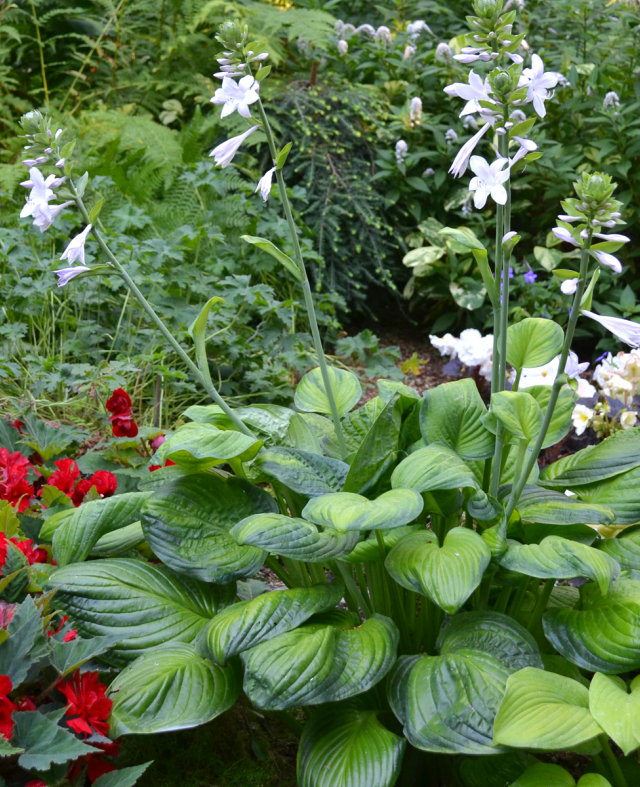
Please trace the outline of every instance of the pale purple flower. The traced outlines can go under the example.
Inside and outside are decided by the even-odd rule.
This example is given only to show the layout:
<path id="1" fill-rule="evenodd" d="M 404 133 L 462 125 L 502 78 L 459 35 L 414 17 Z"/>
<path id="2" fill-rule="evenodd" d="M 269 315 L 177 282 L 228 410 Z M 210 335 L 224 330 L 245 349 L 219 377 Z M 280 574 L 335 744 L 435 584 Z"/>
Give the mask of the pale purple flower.
<path id="1" fill-rule="evenodd" d="M 228 77 L 223 78 L 222 83 L 222 87 L 217 89 L 213 98 L 210 99 L 211 103 L 224 105 L 222 109 L 220 117 L 223 118 L 237 110 L 242 117 L 249 118 L 251 117 L 250 105 L 259 100 L 259 84 L 252 75 L 248 74 L 240 79 L 238 83 Z"/>
<path id="2" fill-rule="evenodd" d="M 55 178 L 52 174 L 45 179 L 39 169 L 35 166 L 30 168 L 29 173 L 29 180 L 22 182 L 20 185 L 31 190 L 26 202 L 21 211 L 20 216 L 22 218 L 33 215 L 37 206 L 47 205 L 50 200 L 55 198 L 54 193 L 50 187 Z"/>
<path id="3" fill-rule="evenodd" d="M 620 234 L 612 234 L 594 233 L 593 237 L 605 240 L 606 241 L 612 242 L 627 243 L 631 239 L 624 235 Z"/>
<path id="4" fill-rule="evenodd" d="M 632 347 L 636 348 L 640 347 L 640 325 L 636 322 L 614 317 L 602 316 L 583 309 L 581 313 L 599 323 L 622 341 Z"/>
<path id="5" fill-rule="evenodd" d="M 591 251 L 599 262 L 613 270 L 617 274 L 621 273 L 622 269 L 622 265 L 618 258 L 611 254 L 600 250 Z"/>
<path id="6" fill-rule="evenodd" d="M 537 274 L 532 271 L 528 271 L 524 273 L 524 279 L 526 283 L 531 284 L 535 283 L 535 282 L 537 278 Z"/>
<path id="7" fill-rule="evenodd" d="M 546 113 L 545 101 L 549 96 L 549 90 L 555 87 L 558 82 L 558 75 L 553 72 L 545 72 L 543 62 L 539 55 L 535 54 L 532 57 L 532 67 L 523 70 L 520 80 L 520 86 L 528 86 L 527 101 L 533 103 L 535 110 L 540 117 L 545 117 Z"/>
<path id="8" fill-rule="evenodd" d="M 538 146 L 534 141 L 526 138 L 515 136 L 514 139 L 520 143 L 520 147 L 511 161 L 511 166 L 523 158 L 529 153 L 537 150 Z"/>
<path id="9" fill-rule="evenodd" d="M 489 94 L 491 89 L 488 79 L 484 80 L 471 69 L 468 79 L 468 83 L 453 83 L 445 87 L 444 90 L 449 96 L 456 96 L 468 102 L 460 114 L 461 117 L 465 115 L 480 111 L 479 100 L 495 103 Z"/>
<path id="10" fill-rule="evenodd" d="M 229 165 L 235 156 L 245 139 L 255 131 L 260 126 L 256 125 L 239 135 L 231 138 L 222 143 L 212 150 L 210 154 L 215 160 L 215 164 L 225 168 Z"/>
<path id="11" fill-rule="evenodd" d="M 460 177 L 464 175 L 467 169 L 472 154 L 480 140 L 493 124 L 493 122 L 487 122 L 479 131 L 464 144 L 456 156 L 448 172 L 455 177 Z"/>
<path id="12" fill-rule="evenodd" d="M 36 206 L 33 212 L 33 226 L 37 227 L 40 231 L 42 233 L 48 229 L 61 211 L 73 203 L 70 201 L 57 205 L 50 205 L 46 203 L 41 203 Z"/>
<path id="13" fill-rule="evenodd" d="M 469 190 L 474 192 L 474 204 L 477 209 L 483 209 L 490 195 L 497 204 L 504 205 L 507 201 L 507 192 L 503 184 L 510 178 L 510 168 L 503 169 L 504 165 L 508 163 L 506 159 L 501 158 L 497 159 L 490 165 L 482 156 L 472 156 L 470 160 L 471 169 L 476 175 L 469 184 Z"/>
<path id="14" fill-rule="evenodd" d="M 560 240 L 571 244 L 576 247 L 580 247 L 580 243 L 574 238 L 569 230 L 565 228 L 559 227 L 555 227 L 552 231 L 555 236 Z"/>
<path id="15" fill-rule="evenodd" d="M 571 295 L 575 293 L 579 282 L 579 278 L 570 278 L 572 279 L 567 279 L 562 282 L 560 288 L 563 294 L 567 295 Z"/>
<path id="16" fill-rule="evenodd" d="M 76 266 L 53 271 L 58 277 L 58 287 L 63 287 L 72 279 L 78 275 L 87 271 L 91 270 L 91 268 L 84 266 Z"/>
<path id="17" fill-rule="evenodd" d="M 268 200 L 272 186 L 272 181 L 273 175 L 276 170 L 275 166 L 265 173 L 259 181 L 254 193 L 260 192 L 262 197 L 265 202 Z"/>
<path id="18" fill-rule="evenodd" d="M 92 227 L 89 223 L 82 232 L 73 238 L 69 243 L 60 258 L 62 260 L 67 260 L 71 265 L 78 259 L 83 266 L 85 261 L 85 244 L 88 235 Z"/>

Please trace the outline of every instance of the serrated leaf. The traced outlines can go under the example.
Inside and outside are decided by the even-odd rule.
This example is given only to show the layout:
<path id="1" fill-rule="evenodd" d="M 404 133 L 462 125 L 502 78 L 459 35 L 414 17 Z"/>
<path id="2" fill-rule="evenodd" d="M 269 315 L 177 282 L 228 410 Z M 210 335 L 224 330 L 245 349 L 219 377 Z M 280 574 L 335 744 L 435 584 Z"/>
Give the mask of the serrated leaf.
<path id="1" fill-rule="evenodd" d="M 96 787 L 132 787 L 146 770 L 152 763 L 151 761 L 140 765 L 123 768 L 106 773 L 96 779 L 92 784 Z"/>
<path id="2" fill-rule="evenodd" d="M 60 764 L 101 751 L 79 740 L 67 730 L 37 711 L 26 712 L 14 712 L 11 717 L 15 723 L 12 738 L 13 743 L 25 751 L 17 760 L 22 768 L 44 771 L 48 770 L 52 763 Z"/>
<path id="3" fill-rule="evenodd" d="M 511 326 L 507 329 L 507 362 L 518 370 L 525 368 L 536 368 L 547 364 L 560 353 L 564 339 L 564 334 L 561 327 L 553 320 L 538 318 L 527 318 Z"/>
<path id="4" fill-rule="evenodd" d="M 616 676 L 609 676 L 598 672 L 593 676 L 589 689 L 589 704 L 592 715 L 605 732 L 622 750 L 626 756 L 640 746 L 640 684 L 637 680 L 631 683 L 631 693 L 628 693 L 625 682 Z"/>
<path id="5" fill-rule="evenodd" d="M 18 754 L 24 751 L 22 748 L 13 746 L 10 743 L 4 736 L 0 736 L 0 757 L 6 757 Z"/>
<path id="6" fill-rule="evenodd" d="M 422 511 L 423 501 L 419 494 L 411 489 L 394 489 L 382 494 L 374 500 L 369 500 L 364 496 L 345 492 L 326 495 L 314 498 L 306 505 L 302 513 L 304 518 L 320 526 L 332 528 L 342 532 L 378 529 L 391 529 L 406 525 L 414 520 Z"/>
<path id="7" fill-rule="evenodd" d="M 90 639 L 83 639 L 77 636 L 72 640 L 68 642 L 53 638 L 49 640 L 50 651 L 49 656 L 51 663 L 61 676 L 71 673 L 85 662 L 94 657 L 104 653 L 117 644 L 118 638 L 112 634 L 99 637 L 94 637 Z"/>
<path id="8" fill-rule="evenodd" d="M 7 627 L 9 637 L 0 643 L 0 674 L 8 676 L 16 688 L 26 680 L 32 662 L 36 662 L 46 654 L 46 638 L 43 632 L 43 622 L 31 596 L 27 596 L 23 602 L 14 611 L 13 616 Z"/>
<path id="9" fill-rule="evenodd" d="M 407 488 L 422 492 L 438 490 L 451 490 L 463 488 L 479 489 L 480 486 L 471 468 L 451 449 L 443 445 L 433 444 L 420 449 L 412 453 L 395 468 L 391 478 L 392 488 Z"/>
<path id="10" fill-rule="evenodd" d="M 259 468 L 267 477 L 278 481 L 293 491 L 310 498 L 333 492 L 341 491 L 350 468 L 345 462 L 294 448 L 277 447 L 261 452 L 255 459 L 254 466 Z"/>
<path id="11" fill-rule="evenodd" d="M 210 424 L 188 423 L 181 427 L 166 440 L 157 452 L 158 461 L 163 464 L 169 459 L 190 472 L 202 471 L 233 459 L 248 461 L 254 458 L 263 445 L 261 441 L 240 432 L 227 430 L 223 431 Z"/>
<path id="12" fill-rule="evenodd" d="M 260 237 L 244 235 L 240 238 L 248 243 L 257 247 L 269 254 L 282 264 L 284 268 L 290 272 L 298 282 L 302 282 L 302 274 L 297 264 L 287 255 L 283 252 L 270 241 Z"/>
<path id="13" fill-rule="evenodd" d="M 294 397 L 295 407 L 304 412 L 319 413 L 327 415 L 331 415 L 331 410 L 320 368 L 318 367 L 304 375 L 297 386 Z M 342 416 L 353 408 L 362 397 L 362 390 L 357 377 L 352 373 L 345 370 L 329 367 L 327 370 L 329 378 L 329 383 L 337 406 L 338 414 Z"/>

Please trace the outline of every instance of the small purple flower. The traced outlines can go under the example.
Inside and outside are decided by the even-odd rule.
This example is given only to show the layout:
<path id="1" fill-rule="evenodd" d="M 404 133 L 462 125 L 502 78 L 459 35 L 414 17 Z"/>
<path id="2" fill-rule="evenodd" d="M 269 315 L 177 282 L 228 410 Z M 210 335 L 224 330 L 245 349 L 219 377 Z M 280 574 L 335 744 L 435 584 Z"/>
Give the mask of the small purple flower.
<path id="1" fill-rule="evenodd" d="M 537 278 L 537 274 L 535 272 L 531 271 L 527 271 L 524 275 L 524 279 L 526 283 L 531 284 L 535 282 Z"/>
<path id="2" fill-rule="evenodd" d="M 514 271 L 512 267 L 509 267 L 508 276 L 509 279 L 513 279 L 514 277 Z"/>
<path id="3" fill-rule="evenodd" d="M 605 359 L 608 354 L 608 352 L 606 352 L 602 354 L 602 355 L 595 359 L 594 363 L 598 363 L 604 359 Z"/>

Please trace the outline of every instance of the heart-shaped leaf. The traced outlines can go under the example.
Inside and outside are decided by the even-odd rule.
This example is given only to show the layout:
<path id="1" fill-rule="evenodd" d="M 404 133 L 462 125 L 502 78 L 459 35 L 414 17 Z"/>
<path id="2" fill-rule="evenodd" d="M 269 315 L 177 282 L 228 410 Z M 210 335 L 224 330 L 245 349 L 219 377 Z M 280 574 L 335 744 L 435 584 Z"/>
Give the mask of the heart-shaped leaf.
<path id="1" fill-rule="evenodd" d="M 533 485 L 526 485 L 518 502 L 518 511 L 523 522 L 541 523 L 561 525 L 580 524 L 610 524 L 616 518 L 614 513 L 608 506 L 585 503 L 568 497 L 562 493 L 556 492 Z"/>
<path id="2" fill-rule="evenodd" d="M 573 748 L 601 734 L 602 730 L 593 718 L 589 710 L 589 691 L 578 682 L 556 674 L 528 667 L 511 675 L 507 682 L 505 695 L 495 720 L 494 729 L 494 743 L 517 748 L 524 748 L 541 751 Z"/>
<path id="3" fill-rule="evenodd" d="M 322 562 L 349 554 L 358 543 L 359 531 L 353 531 L 344 533 L 331 529 L 320 531 L 317 526 L 304 520 L 279 514 L 259 514 L 244 519 L 231 529 L 230 534 L 239 545 L 249 545 L 276 555 L 311 562 Z"/>
<path id="4" fill-rule="evenodd" d="M 69 642 L 53 637 L 49 641 L 50 652 L 49 657 L 52 665 L 60 675 L 64 676 L 74 671 L 88 660 L 100 655 L 114 646 L 117 641 L 117 637 L 113 635 L 108 635 L 101 637 L 94 637 L 90 639 L 86 639 L 76 636 Z"/>
<path id="5" fill-rule="evenodd" d="M 217 664 L 224 665 L 232 657 L 278 635 L 294 629 L 315 614 L 328 611 L 337 605 L 342 598 L 345 589 L 335 582 L 331 584 L 321 584 L 306 588 L 297 588 L 266 593 L 250 601 L 237 603 L 221 611 L 201 633 L 198 637 L 198 651 Z"/>
<path id="6" fill-rule="evenodd" d="M 423 750 L 437 753 L 496 754 L 505 750 L 492 744 L 492 729 L 494 718 L 503 696 L 509 671 L 503 664 L 489 654 L 471 650 L 462 650 L 437 657 L 405 657 L 400 659 L 389 684 L 389 700 L 396 715 L 404 725 L 404 733 L 411 745 Z"/>
<path id="7" fill-rule="evenodd" d="M 349 465 L 339 460 L 321 456 L 298 449 L 277 447 L 262 452 L 254 462 L 254 466 L 258 467 L 267 477 L 278 481 L 293 491 L 310 498 L 342 490 L 346 478 L 349 471 Z"/>
<path id="8" fill-rule="evenodd" d="M 425 392 L 425 398 L 420 413 L 420 424 L 422 435 L 428 444 L 441 443 L 452 449 L 464 459 L 475 460 L 485 459 L 493 454 L 495 438 L 484 426 L 479 419 L 488 412 L 474 382 L 470 377 L 461 380 L 442 384 Z"/>
<path id="9" fill-rule="evenodd" d="M 380 551 L 376 532 L 368 532 L 362 541 L 359 541 L 350 553 L 340 558 L 341 562 L 349 563 L 368 562 L 380 561 L 383 557 Z M 407 535 L 414 532 L 420 528 L 420 525 L 411 525 L 387 531 L 383 531 L 383 535 L 385 546 L 385 556 L 396 543 Z"/>
<path id="10" fill-rule="evenodd" d="M 519 439 L 529 441 L 538 435 L 542 424 L 542 412 L 536 400 L 530 394 L 522 392 L 503 391 L 498 393 L 494 393 L 491 398 L 491 410 L 508 433 Z"/>
<path id="11" fill-rule="evenodd" d="M 623 570 L 640 570 L 640 528 L 622 531 L 616 538 L 608 538 L 599 542 L 598 548 L 617 561 Z"/>
<path id="12" fill-rule="evenodd" d="M 598 583 L 603 596 L 607 594 L 610 586 L 620 575 L 620 566 L 614 559 L 594 548 L 556 536 L 548 536 L 538 544 L 525 545 L 510 541 L 507 553 L 502 557 L 500 564 L 509 570 L 530 576 L 542 578 L 568 579 L 578 577 L 587 577 Z"/>
<path id="13" fill-rule="evenodd" d="M 406 742 L 383 726 L 376 711 L 365 711 L 347 708 L 328 708 L 317 710 L 305 727 L 299 745 L 297 774 L 299 787 L 393 787 L 399 775 Z"/>
<path id="14" fill-rule="evenodd" d="M 544 669 L 536 641 L 529 632 L 511 617 L 495 612 L 478 612 L 460 613 L 451 618 L 438 636 L 437 647 L 442 655 L 460 650 L 475 650 L 489 653 L 503 663 L 509 671 L 514 672 L 528 666 Z"/>
<path id="15" fill-rule="evenodd" d="M 580 609 L 549 609 L 543 617 L 544 634 L 558 652 L 583 669 L 611 674 L 623 673 L 640 668 L 640 582 L 626 579 L 619 579 L 610 589 L 606 597 L 602 596 L 596 584 L 583 585 L 580 589 Z"/>
<path id="16" fill-rule="evenodd" d="M 571 389 L 564 387 L 560 389 L 548 430 L 542 444 L 543 449 L 554 445 L 567 435 L 571 427 L 571 418 L 576 402 L 577 397 Z M 544 416 L 547 410 L 551 395 L 552 385 L 537 385 L 527 387 L 526 392 L 535 398 Z"/>
<path id="17" fill-rule="evenodd" d="M 623 525 L 634 524 L 640 521 L 640 495 L 638 495 L 638 488 L 640 484 L 640 467 L 636 467 L 617 476 L 583 486 L 574 486 L 579 499 L 590 505 L 596 504 L 608 507 L 615 513 L 615 525 Z"/>
<path id="18" fill-rule="evenodd" d="M 295 406 L 301 411 L 331 415 L 331 409 L 322 376 L 321 369 L 317 367 L 303 376 L 296 389 L 294 399 Z M 349 411 L 355 406 L 362 396 L 362 390 L 357 377 L 352 373 L 346 370 L 329 367 L 327 371 L 331 388 L 338 412 L 341 416 Z"/>
<path id="19" fill-rule="evenodd" d="M 538 762 L 527 769 L 516 781 L 512 783 L 511 787 L 575 787 L 575 782 L 573 778 L 565 769 L 558 765 L 551 763 L 542 763 Z"/>
<path id="20" fill-rule="evenodd" d="M 83 638 L 112 634 L 119 642 L 105 659 L 117 666 L 124 666 L 149 649 L 171 641 L 190 642 L 217 612 L 235 601 L 236 591 L 235 585 L 220 586 L 208 585 L 189 578 L 176 576 L 163 567 L 136 560 L 118 558 L 71 565 L 53 572 L 46 585 L 51 589 L 57 588 L 56 603 L 70 619 Z"/>
<path id="21" fill-rule="evenodd" d="M 407 536 L 395 545 L 384 563 L 392 577 L 403 587 L 423 594 L 449 614 L 454 614 L 464 603 L 479 584 L 491 558 L 490 550 L 482 538 L 472 530 L 456 526 L 447 534 L 443 546 L 439 546 L 437 537 L 432 531 L 421 531 Z"/>
<path id="22" fill-rule="evenodd" d="M 525 368 L 536 368 L 545 365 L 555 358 L 561 351 L 564 339 L 562 328 L 553 320 L 538 318 L 527 318 L 510 326 L 507 331 L 507 362 L 518 370 Z"/>
<path id="23" fill-rule="evenodd" d="M 109 723 L 111 736 L 118 737 L 123 734 L 148 734 L 189 728 L 204 724 L 222 713 L 234 704 L 241 692 L 241 671 L 237 662 L 223 668 L 198 655 L 193 645 L 175 643 L 142 655 L 119 674 L 110 685 L 108 695 L 113 702 Z"/>
<path id="24" fill-rule="evenodd" d="M 255 457 L 263 444 L 261 441 L 237 431 L 221 430 L 211 424 L 203 423 L 187 423 L 171 435 L 157 451 L 158 463 L 163 464 L 169 459 L 190 472 L 202 471 L 230 460 L 248 461 Z"/>
<path id="25" fill-rule="evenodd" d="M 452 449 L 440 444 L 432 444 L 413 452 L 396 467 L 391 478 L 392 488 L 409 488 L 421 492 L 436 490 L 453 490 L 463 488 L 479 489 L 480 485 L 471 469 Z"/>
<path id="26" fill-rule="evenodd" d="M 590 710 L 595 720 L 623 751 L 626 756 L 640 746 L 640 682 L 636 678 L 631 685 L 631 691 L 629 695 L 625 682 L 619 677 L 596 673 L 592 679 L 589 690 Z"/>
<path id="27" fill-rule="evenodd" d="M 268 710 L 281 710 L 300 705 L 313 705 L 336 701 L 363 693 L 383 679 L 395 662 L 399 633 L 394 623 L 388 618 L 375 614 L 356 629 L 350 630 L 320 623 L 311 623 L 273 638 L 240 655 L 245 665 L 244 691 L 256 707 Z"/>
<path id="28" fill-rule="evenodd" d="M 423 501 L 420 495 L 412 489 L 399 489 L 395 488 L 381 495 L 374 500 L 369 500 L 363 496 L 346 492 L 326 495 L 312 499 L 305 507 L 302 513 L 304 518 L 318 525 L 335 529 L 341 532 L 357 530 L 390 529 L 403 526 L 413 521 L 422 511 Z"/>
<path id="29" fill-rule="evenodd" d="M 267 492 L 243 479 L 235 477 L 224 478 L 214 473 L 197 473 L 187 475 L 167 484 L 147 501 L 141 516 L 143 530 L 149 544 L 157 556 L 172 569 L 208 582 L 225 583 L 255 574 L 262 564 L 265 554 L 263 550 L 252 546 L 239 546 L 229 532 L 232 526 L 245 517 L 259 513 L 271 513 L 278 510 L 274 500 Z"/>

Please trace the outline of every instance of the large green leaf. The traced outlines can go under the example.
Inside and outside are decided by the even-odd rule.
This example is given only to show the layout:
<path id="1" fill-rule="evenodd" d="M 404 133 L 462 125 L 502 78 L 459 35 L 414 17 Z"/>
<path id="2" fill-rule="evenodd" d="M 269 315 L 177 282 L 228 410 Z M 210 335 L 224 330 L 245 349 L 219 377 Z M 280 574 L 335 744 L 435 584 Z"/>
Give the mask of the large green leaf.
<path id="1" fill-rule="evenodd" d="M 359 449 L 363 441 L 387 403 L 379 397 L 374 397 L 362 406 L 344 415 L 341 420 L 343 433 L 349 455 L 355 454 Z M 318 434 L 323 453 L 336 458 L 341 458 L 340 451 L 332 422 L 324 416 L 308 413 L 302 416 L 306 419 L 311 419 L 311 424 Z M 326 428 L 331 425 L 331 432 Z M 319 434 L 320 430 L 325 434 Z"/>
<path id="2" fill-rule="evenodd" d="M 516 781 L 512 783 L 511 787 L 575 787 L 575 782 L 573 778 L 565 769 L 558 765 L 551 763 L 541 763 L 539 762 L 528 768 Z"/>
<path id="3" fill-rule="evenodd" d="M 563 525 L 578 524 L 610 524 L 615 518 L 614 512 L 608 506 L 585 503 L 557 492 L 533 485 L 526 485 L 518 502 L 518 511 L 523 522 Z"/>
<path id="4" fill-rule="evenodd" d="M 141 519 L 143 530 L 149 544 L 157 556 L 172 569 L 208 582 L 225 583 L 255 574 L 262 564 L 265 556 L 264 551 L 252 546 L 239 546 L 229 532 L 233 525 L 248 516 L 259 513 L 271 513 L 278 510 L 274 500 L 267 492 L 243 479 L 235 477 L 224 478 L 214 473 L 198 473 L 184 476 L 168 484 L 152 496 L 143 509 Z"/>
<path id="5" fill-rule="evenodd" d="M 535 398 L 524 392 L 503 391 L 491 395 L 491 411 L 506 430 L 510 434 L 519 439 L 530 441 L 539 434 L 542 422 L 542 412 Z"/>
<path id="6" fill-rule="evenodd" d="M 613 558 L 592 547 L 556 536 L 548 536 L 538 544 L 524 545 L 511 541 L 507 551 L 499 563 L 504 567 L 521 574 L 541 578 L 568 579 L 578 577 L 586 577 L 598 583 L 602 594 L 606 595 L 612 582 L 616 580 L 620 573 L 620 566 Z"/>
<path id="7" fill-rule="evenodd" d="M 256 707 L 271 710 L 280 710 L 300 705 L 313 705 L 341 700 L 364 692 L 382 680 L 395 662 L 399 633 L 394 623 L 388 618 L 376 614 L 352 631 L 320 623 L 311 623 L 273 638 L 240 655 L 245 665 L 244 691 Z"/>
<path id="8" fill-rule="evenodd" d="M 537 644 L 532 635 L 514 619 L 506 615 L 492 611 L 482 612 L 463 612 L 451 618 L 438 636 L 437 647 L 442 655 L 464 649 L 487 652 L 504 664 L 506 668 L 513 672 L 528 666 L 542 669 L 543 665 Z"/>
<path id="9" fill-rule="evenodd" d="M 546 487 L 558 489 L 563 492 L 567 488 L 572 489 L 581 487 L 619 475 L 640 465 L 640 429 L 630 429 L 617 432 L 596 446 L 590 446 L 566 457 L 544 468 L 540 475 L 539 484 Z M 592 500 L 592 502 L 608 502 L 603 500 Z"/>
<path id="10" fill-rule="evenodd" d="M 495 720 L 494 731 L 494 743 L 517 748 L 544 750 L 571 749 L 601 734 L 602 730 L 593 718 L 589 710 L 589 692 L 583 685 L 569 678 L 534 668 L 528 667 L 511 675 L 507 682 L 506 693 Z"/>
<path id="11" fill-rule="evenodd" d="M 32 769 L 42 771 L 48 770 L 52 764 L 62 764 L 75 759 L 100 752 L 99 750 L 79 740 L 69 731 L 38 711 L 14 712 L 11 717 L 15 723 L 12 738 L 12 744 L 23 751 L 18 760 L 20 766 L 28 770 Z"/>
<path id="12" fill-rule="evenodd" d="M 567 435 L 571 427 L 571 417 L 576 403 L 577 397 L 571 389 L 563 386 L 560 390 L 549 426 L 541 447 L 546 448 L 556 444 Z M 526 392 L 535 398 L 545 416 L 551 396 L 552 385 L 537 385 L 526 388 Z"/>
<path id="13" fill-rule="evenodd" d="M 624 531 L 615 538 L 608 538 L 599 542 L 598 548 L 616 560 L 620 565 L 623 570 L 640 570 L 640 528 Z"/>
<path id="14" fill-rule="evenodd" d="M 285 436 L 292 418 L 295 414 L 291 408 L 270 404 L 255 404 L 244 407 L 235 408 L 234 412 L 246 426 L 265 437 L 265 441 L 270 445 L 273 441 L 281 442 Z M 192 405 L 182 414 L 194 422 L 211 424 L 221 429 L 237 430 L 236 426 L 220 406 L 212 404 L 210 405 Z"/>
<path id="15" fill-rule="evenodd" d="M 297 774 L 299 787 L 393 787 L 399 775 L 406 742 L 383 726 L 376 711 L 364 711 L 347 708 L 328 708 L 317 710 L 306 725 L 299 744 Z"/>
<path id="16" fill-rule="evenodd" d="M 333 528 L 341 532 L 356 530 L 389 529 L 403 526 L 413 521 L 422 511 L 423 501 L 420 495 L 412 489 L 400 489 L 396 488 L 384 493 L 374 500 L 369 500 L 363 496 L 346 492 L 326 495 L 312 499 L 305 507 L 302 513 L 304 518 L 320 526 Z"/>
<path id="17" fill-rule="evenodd" d="M 393 547 L 385 562 L 388 571 L 399 584 L 408 589 L 423 594 L 449 614 L 454 614 L 464 603 L 479 584 L 491 558 L 490 550 L 481 536 L 469 529 L 456 527 L 449 531 L 441 548 L 437 537 L 432 531 L 422 531 L 406 536 Z"/>
<path id="18" fill-rule="evenodd" d="M 396 715 L 404 725 L 404 733 L 409 743 L 422 750 L 440 753 L 495 754 L 505 750 L 492 744 L 492 729 L 494 718 L 503 696 L 509 671 L 504 665 L 490 654 L 472 650 L 461 650 L 436 657 L 407 657 L 400 659 L 389 684 L 389 700 Z"/>
<path id="19" fill-rule="evenodd" d="M 544 634 L 558 652 L 583 669 L 611 674 L 623 673 L 640 668 L 640 581 L 621 579 L 612 585 L 606 597 L 602 596 L 597 585 L 588 583 L 580 588 L 580 609 L 549 609 L 543 617 Z"/>
<path id="20" fill-rule="evenodd" d="M 349 554 L 340 558 L 342 562 L 350 563 L 379 561 L 383 558 L 380 549 L 376 532 L 369 532 L 361 542 L 360 540 Z M 383 536 L 385 544 L 385 556 L 394 545 L 401 539 L 407 535 L 414 532 L 422 526 L 419 525 L 410 525 L 383 532 Z"/>
<path id="21" fill-rule="evenodd" d="M 110 533 L 108 533 L 101 537 L 92 549 L 90 553 L 92 557 L 116 557 L 140 545 L 145 542 L 145 536 L 140 522 L 138 521 Z"/>
<path id="22" fill-rule="evenodd" d="M 27 596 L 23 602 L 13 610 L 13 615 L 7 627 L 9 636 L 0 643 L 0 675 L 9 676 L 15 689 L 28 678 L 32 679 L 38 677 L 40 670 L 38 662 L 47 654 L 46 646 L 47 640 L 43 632 L 43 622 L 39 612 L 31 596 Z M 28 675 L 33 665 L 35 669 L 35 675 Z"/>
<path id="23" fill-rule="evenodd" d="M 615 525 L 623 525 L 634 524 L 640 521 L 640 495 L 638 495 L 638 489 L 640 485 L 640 465 L 617 476 L 590 484 L 579 486 L 574 485 L 579 499 L 589 504 L 597 504 L 609 507 L 615 514 Z"/>
<path id="24" fill-rule="evenodd" d="M 564 339 L 562 328 L 552 320 L 539 318 L 526 318 L 520 322 L 510 326 L 507 331 L 507 362 L 518 370 L 525 368 L 536 368 L 547 364 L 560 353 Z"/>
<path id="25" fill-rule="evenodd" d="M 432 444 L 413 452 L 396 467 L 391 478 L 392 488 L 409 488 L 421 492 L 440 490 L 452 490 L 469 487 L 478 490 L 480 486 L 472 470 L 452 449 L 440 444 Z"/>
<path id="26" fill-rule="evenodd" d="M 223 668 L 198 655 L 193 645 L 175 642 L 142 655 L 120 673 L 110 685 L 108 695 L 113 702 L 109 723 L 111 736 L 118 737 L 123 734 L 148 734 L 189 728 L 204 724 L 222 713 L 234 704 L 241 692 L 241 671 L 237 662 Z"/>
<path id="27" fill-rule="evenodd" d="M 345 589 L 335 582 L 331 584 L 320 584 L 307 588 L 297 588 L 266 593 L 252 600 L 235 604 L 220 612 L 198 636 L 198 650 L 216 664 L 223 665 L 233 656 L 256 646 L 265 641 L 296 628 L 313 615 L 330 610 L 338 604 Z"/>
<path id="28" fill-rule="evenodd" d="M 169 437 L 158 450 L 157 455 L 160 465 L 169 459 L 190 472 L 202 471 L 233 459 L 248 461 L 256 456 L 263 444 L 261 441 L 237 431 L 221 430 L 211 424 L 191 422 L 181 427 Z"/>
<path id="29" fill-rule="evenodd" d="M 466 757 L 461 760 L 459 773 L 464 787 L 504 787 L 510 784 L 522 774 L 534 759 L 529 755 L 519 752 L 510 752 L 503 754 L 483 758 L 471 757 Z"/>
<path id="30" fill-rule="evenodd" d="M 464 459 L 475 460 L 485 459 L 493 455 L 495 438 L 481 422 L 481 417 L 486 414 L 487 410 L 474 382 L 470 377 L 461 380 L 442 384 L 425 392 L 425 398 L 420 413 L 420 426 L 423 437 L 428 444 L 441 443 L 452 449 Z"/>
<path id="31" fill-rule="evenodd" d="M 95 545 L 102 536 L 132 524 L 140 519 L 140 512 L 144 504 L 151 495 L 151 492 L 127 493 L 85 503 L 71 512 L 53 534 L 53 553 L 59 567 L 70 563 L 81 562 L 87 558 Z"/>
<path id="32" fill-rule="evenodd" d="M 628 693 L 626 683 L 619 677 L 597 673 L 593 676 L 589 689 L 589 700 L 591 713 L 596 721 L 623 751 L 626 756 L 640 746 L 640 682 L 636 677 L 631 685 L 631 693 Z"/>
<path id="33" fill-rule="evenodd" d="M 241 521 L 231 529 L 230 534 L 239 545 L 249 545 L 276 555 L 311 562 L 321 562 L 343 556 L 351 552 L 358 542 L 360 532 L 354 531 L 344 533 L 331 529 L 320 531 L 316 525 L 299 518 L 294 518 L 279 514 L 257 514 Z"/>
<path id="34" fill-rule="evenodd" d="M 153 565 L 137 560 L 117 558 L 72 565 L 59 569 L 50 576 L 48 583 L 49 589 L 57 588 L 56 604 L 68 615 L 83 637 L 112 635 L 118 638 L 118 643 L 107 660 L 117 666 L 123 666 L 149 649 L 168 642 L 191 642 L 197 634 L 217 612 L 235 601 L 235 585 L 220 586 L 208 585 L 186 577 L 178 577 L 162 566 Z"/>
<path id="35" fill-rule="evenodd" d="M 294 399 L 295 406 L 301 411 L 331 415 L 331 410 L 320 368 L 318 367 L 304 375 L 296 389 Z M 355 406 L 362 396 L 362 390 L 357 377 L 352 373 L 346 370 L 329 367 L 328 371 L 329 381 L 339 415 L 345 414 Z"/>
<path id="36" fill-rule="evenodd" d="M 342 491 L 350 466 L 339 460 L 326 457 L 298 449 L 277 447 L 264 451 L 253 462 L 267 477 L 278 481 L 293 491 L 310 498 L 334 492 Z"/>

